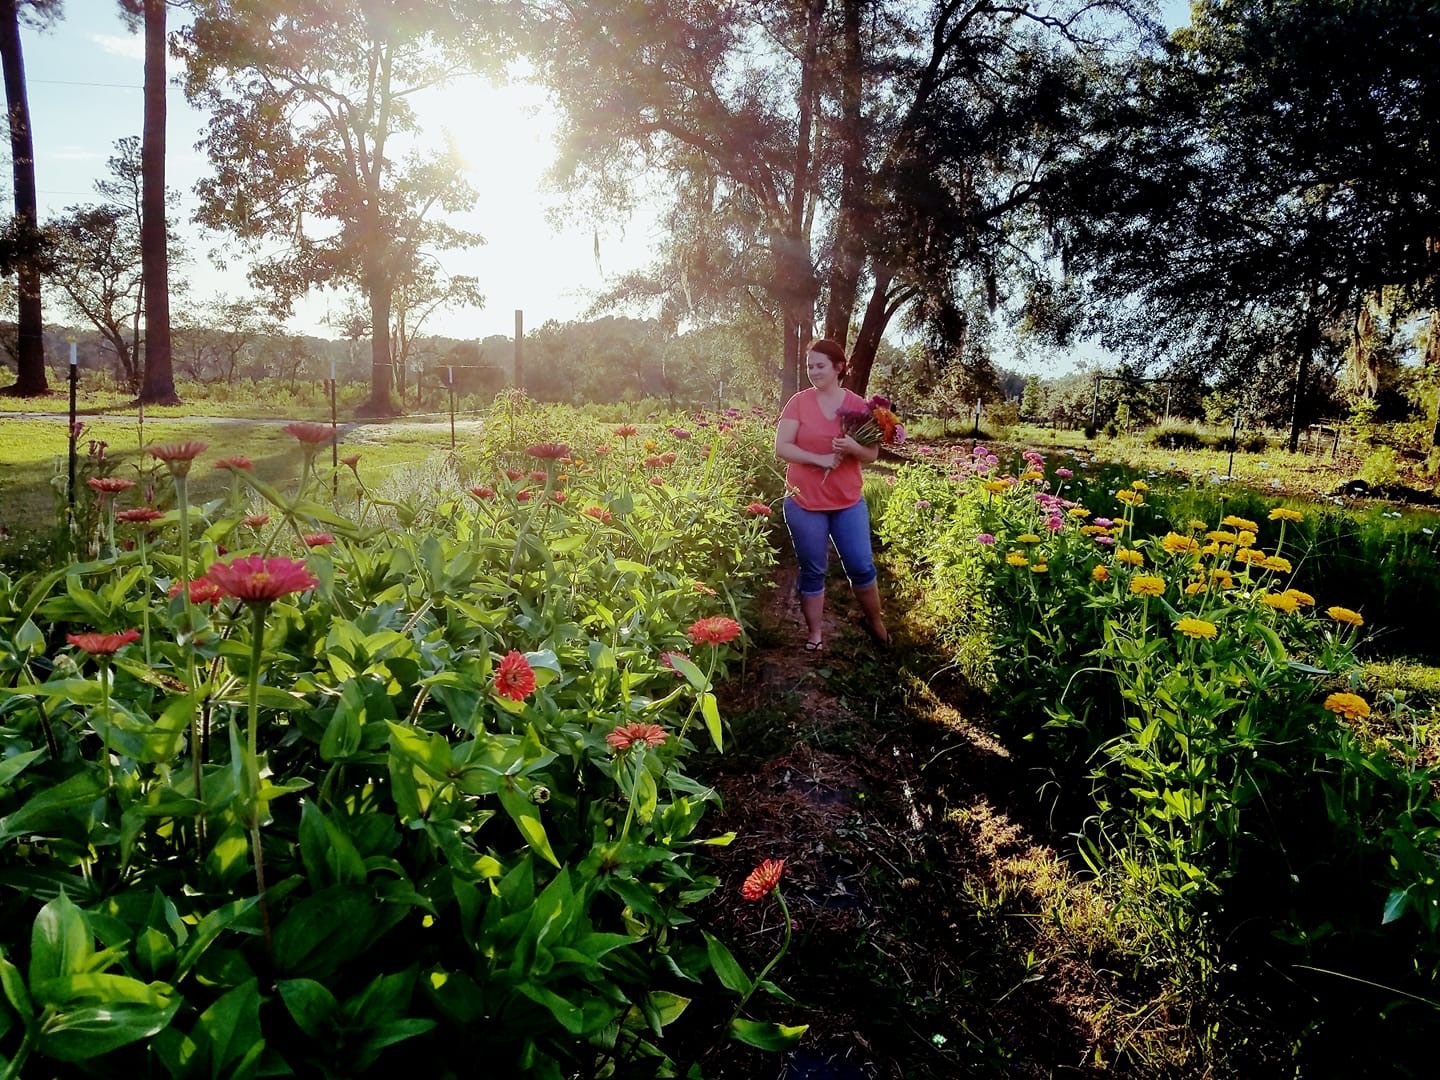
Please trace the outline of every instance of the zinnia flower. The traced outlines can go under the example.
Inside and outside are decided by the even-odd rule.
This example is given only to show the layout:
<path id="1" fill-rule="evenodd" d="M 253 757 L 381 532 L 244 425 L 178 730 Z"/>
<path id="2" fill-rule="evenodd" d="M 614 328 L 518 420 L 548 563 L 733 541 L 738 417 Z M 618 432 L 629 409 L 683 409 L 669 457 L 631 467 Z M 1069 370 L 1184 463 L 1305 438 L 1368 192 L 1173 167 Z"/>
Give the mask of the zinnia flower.
<path id="1" fill-rule="evenodd" d="M 1073 478 L 1073 471 L 1068 468 L 1060 467 L 1055 470 L 1055 475 L 1062 479 L 1068 479 Z"/>
<path id="2" fill-rule="evenodd" d="M 1097 564 L 1092 570 L 1091 575 L 1093 580 L 1098 583 L 1104 583 L 1109 581 L 1110 575 L 1108 568 L 1102 564 Z"/>
<path id="3" fill-rule="evenodd" d="M 609 524 L 613 519 L 613 514 L 609 509 L 597 505 L 588 507 L 583 511 L 585 515 L 589 516 L 603 524 Z"/>
<path id="4" fill-rule="evenodd" d="M 1130 486 L 1137 492 L 1144 492 L 1149 490 L 1148 484 L 1143 480 L 1133 480 Z"/>
<path id="5" fill-rule="evenodd" d="M 512 482 L 518 482 L 526 475 L 522 470 L 514 468 L 506 468 L 505 475 L 508 480 Z"/>
<path id="6" fill-rule="evenodd" d="M 335 543 L 335 538 L 330 532 L 319 532 L 315 533 L 307 533 L 302 535 L 303 542 L 309 547 L 313 548 L 331 545 Z"/>
<path id="7" fill-rule="evenodd" d="M 1006 554 L 1006 561 L 1008 565 L 1015 567 L 1020 567 L 1027 566 L 1029 561 L 1024 552 L 1017 550 L 1012 550 Z"/>
<path id="8" fill-rule="evenodd" d="M 190 603 L 195 604 L 218 604 L 225 594 L 216 583 L 204 575 L 186 583 L 177 580 L 171 584 L 168 595 L 175 598 L 182 594 L 182 590 L 188 592 Z"/>
<path id="9" fill-rule="evenodd" d="M 659 661 L 662 666 L 674 672 L 677 677 L 683 677 L 683 673 L 675 666 L 674 661 L 677 658 L 688 662 L 690 658 L 687 654 L 678 651 L 666 650 L 659 653 Z"/>
<path id="10" fill-rule="evenodd" d="M 1371 711 L 1367 702 L 1361 697 L 1355 694 L 1343 692 L 1329 694 L 1323 703 L 1325 709 L 1352 721 L 1368 717 Z"/>
<path id="11" fill-rule="evenodd" d="M 163 512 L 152 508 L 138 508 L 122 511 L 116 514 L 116 520 L 123 523 L 148 524 L 164 517 Z"/>
<path id="12" fill-rule="evenodd" d="M 1177 555 L 1185 555 L 1197 552 L 1199 548 L 1198 542 L 1192 537 L 1184 536 L 1174 532 L 1169 532 L 1161 541 L 1161 547 L 1169 553 Z"/>
<path id="13" fill-rule="evenodd" d="M 761 862 L 747 877 L 741 887 L 741 895 L 744 900 L 752 902 L 761 900 L 778 887 L 784 868 L 784 860 L 768 859 Z"/>
<path id="14" fill-rule="evenodd" d="M 678 440 L 688 440 L 692 433 L 686 429 L 677 427 L 671 429 L 672 436 Z"/>
<path id="15" fill-rule="evenodd" d="M 981 533 L 975 538 L 975 542 L 987 546 L 993 546 L 996 542 L 996 538 L 993 534 L 987 533 Z"/>
<path id="16" fill-rule="evenodd" d="M 1068 515 L 1078 519 L 1088 517 L 1091 513 L 1090 509 L 1081 506 L 1071 508 L 1067 511 Z"/>
<path id="17" fill-rule="evenodd" d="M 1287 589 L 1284 594 L 1292 597 L 1299 606 L 1313 607 L 1315 603 L 1315 599 L 1312 595 L 1297 589 Z"/>
<path id="18" fill-rule="evenodd" d="M 564 491 L 553 491 L 550 496 L 550 497 L 553 502 L 562 504 L 568 500 L 568 494 Z"/>
<path id="19" fill-rule="evenodd" d="M 638 435 L 638 428 L 632 424 L 626 424 L 618 426 L 614 430 L 614 434 L 618 437 L 625 439 Z"/>
<path id="20" fill-rule="evenodd" d="M 1198 519 L 1190 519 L 1188 523 L 1188 528 L 1193 531 L 1202 532 L 1208 528 L 1207 523 Z"/>
<path id="21" fill-rule="evenodd" d="M 192 440 L 182 443 L 148 447 L 148 451 L 152 457 L 165 463 L 172 475 L 187 476 L 194 459 L 207 449 L 207 443 Z"/>
<path id="22" fill-rule="evenodd" d="M 1024 544 L 1037 544 L 1041 543 L 1041 537 L 1032 533 L 1024 533 L 1016 537 L 1016 542 Z"/>
<path id="23" fill-rule="evenodd" d="M 1144 558 L 1141 552 L 1131 549 L 1120 548 L 1116 550 L 1114 556 L 1116 561 L 1124 564 L 1138 567 L 1144 565 Z"/>
<path id="24" fill-rule="evenodd" d="M 1298 607 L 1298 601 L 1292 596 L 1287 593 L 1267 593 L 1258 596 L 1259 603 L 1287 614 L 1294 614 Z"/>
<path id="25" fill-rule="evenodd" d="M 536 689 L 536 681 L 533 669 L 524 655 L 518 651 L 512 649 L 501 661 L 494 673 L 494 689 L 497 694 L 515 701 L 522 701 Z"/>
<path id="26" fill-rule="evenodd" d="M 667 732 L 661 726 L 651 723 L 637 722 L 615 727 L 606 737 L 606 741 L 614 752 L 619 753 L 627 751 L 638 745 L 644 748 L 656 748 L 664 744 L 668 738 Z"/>
<path id="27" fill-rule="evenodd" d="M 1164 594 L 1166 587 L 1165 581 L 1162 577 L 1147 575 L 1137 575 L 1130 580 L 1130 593 L 1147 597 L 1158 597 Z"/>
<path id="28" fill-rule="evenodd" d="M 766 503 L 755 501 L 747 505 L 746 510 L 751 514 L 757 516 L 770 517 L 773 511 L 771 507 Z"/>
<path id="29" fill-rule="evenodd" d="M 112 656 L 122 647 L 140 639 L 141 633 L 133 628 L 119 633 L 89 633 L 67 634 L 67 641 L 88 654 L 103 656 Z"/>
<path id="30" fill-rule="evenodd" d="M 316 588 L 319 582 L 302 563 L 285 557 L 246 556 L 237 558 L 228 564 L 216 562 L 203 575 L 214 583 L 225 595 L 253 604 L 267 604 L 290 594 Z"/>
<path id="31" fill-rule="evenodd" d="M 1221 519 L 1221 524 L 1235 529 L 1248 531 L 1253 533 L 1259 531 L 1259 525 L 1251 520 L 1232 515 L 1227 515 Z"/>
<path id="32" fill-rule="evenodd" d="M 1048 564 L 1044 561 L 1037 561 L 1030 566 L 1031 572 L 1035 574 L 1044 574 L 1048 572 Z"/>
<path id="33" fill-rule="evenodd" d="M 93 477 L 86 481 L 87 485 L 98 493 L 109 495 L 117 494 L 133 488 L 136 484 L 133 480 L 117 477 Z"/>
<path id="34" fill-rule="evenodd" d="M 1212 639 L 1216 637 L 1218 632 L 1216 625 L 1208 621 L 1190 617 L 1184 617 L 1174 624 L 1176 631 L 1186 636 L 1196 639 Z"/>
<path id="35" fill-rule="evenodd" d="M 991 494 L 1001 494 L 1008 490 L 1010 486 L 1010 482 L 1006 480 L 996 480 L 992 481 L 984 481 L 981 485 L 982 489 Z"/>
<path id="36" fill-rule="evenodd" d="M 325 424 L 313 422 L 293 422 L 284 426 L 282 430 L 293 437 L 304 446 L 315 447 L 330 441 L 332 437 L 332 428 Z"/>
<path id="37" fill-rule="evenodd" d="M 695 621 L 688 629 L 687 635 L 694 644 L 717 646 L 729 643 L 737 638 L 742 633 L 742 627 L 736 620 L 722 616 L 713 616 Z"/>
<path id="38" fill-rule="evenodd" d="M 355 471 L 361 456 L 358 452 L 339 459 L 340 463 L 350 468 Z"/>
<path id="39" fill-rule="evenodd" d="M 540 460 L 558 460 L 569 455 L 570 449 L 568 445 L 563 443 L 547 442 L 533 445 L 526 449 L 526 454 Z"/>
<path id="40" fill-rule="evenodd" d="M 1304 520 L 1304 515 L 1299 511 L 1288 508 L 1280 507 L 1276 507 L 1269 512 L 1268 519 L 1272 521 L 1300 522 Z"/>
<path id="41" fill-rule="evenodd" d="M 1256 542 L 1256 533 L 1246 530 L 1239 531 L 1236 541 L 1236 547 L 1245 548 L 1253 547 Z"/>
<path id="42" fill-rule="evenodd" d="M 260 514 L 249 515 L 242 519 L 243 524 L 249 527 L 258 529 L 269 523 L 271 516 L 267 513 L 258 513 Z"/>
<path id="43" fill-rule="evenodd" d="M 515 495 L 516 501 L 520 503 L 528 503 L 531 498 L 531 491 L 523 489 L 516 492 Z"/>
<path id="44" fill-rule="evenodd" d="M 1292 570 L 1292 565 L 1289 560 L 1277 555 L 1272 555 L 1264 558 L 1259 564 L 1265 569 L 1282 573 L 1290 573 Z"/>
<path id="45" fill-rule="evenodd" d="M 253 471 L 253 462 L 242 454 L 217 460 L 213 467 L 233 470 Z"/>
<path id="46" fill-rule="evenodd" d="M 1327 615 L 1335 621 L 1357 627 L 1364 626 L 1364 619 L 1358 612 L 1339 606 L 1332 606 L 1327 609 Z"/>

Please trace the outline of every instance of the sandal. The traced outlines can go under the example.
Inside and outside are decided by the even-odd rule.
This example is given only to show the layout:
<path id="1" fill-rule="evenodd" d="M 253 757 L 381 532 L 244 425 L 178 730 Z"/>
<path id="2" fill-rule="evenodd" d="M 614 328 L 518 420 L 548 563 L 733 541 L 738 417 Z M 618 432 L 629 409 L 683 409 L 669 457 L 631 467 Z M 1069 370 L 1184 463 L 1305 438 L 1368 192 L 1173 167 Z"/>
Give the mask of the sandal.
<path id="1" fill-rule="evenodd" d="M 824 641 L 814 642 L 806 640 L 803 645 L 804 651 L 809 652 L 817 652 L 824 650 Z"/>

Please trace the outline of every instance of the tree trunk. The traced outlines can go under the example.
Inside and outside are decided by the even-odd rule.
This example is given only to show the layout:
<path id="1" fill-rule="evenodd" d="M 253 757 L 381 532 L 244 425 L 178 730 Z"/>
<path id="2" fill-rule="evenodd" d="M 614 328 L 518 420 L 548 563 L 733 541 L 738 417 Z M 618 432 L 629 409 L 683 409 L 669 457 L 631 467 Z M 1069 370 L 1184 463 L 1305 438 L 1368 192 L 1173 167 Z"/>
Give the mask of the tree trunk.
<path id="1" fill-rule="evenodd" d="M 22 236 L 27 241 L 38 234 L 38 208 L 30 117 L 19 27 L 18 0 L 0 0 L 0 56 L 8 108 L 13 178 L 15 216 Z M 5 391 L 8 395 L 24 397 L 45 395 L 49 390 L 44 351 L 40 274 L 33 257 L 22 257 L 17 268 L 18 301 L 17 382 Z"/>
<path id="2" fill-rule="evenodd" d="M 398 415 L 399 410 L 393 394 L 394 381 L 390 345 L 389 325 L 391 310 L 391 295 L 388 284 L 380 267 L 378 255 L 373 248 L 367 258 L 367 291 L 371 314 L 371 351 L 372 357 L 371 396 L 357 411 L 360 415 L 377 417 Z"/>
<path id="3" fill-rule="evenodd" d="M 862 396 L 866 395 L 868 382 L 883 334 L 893 313 L 888 305 L 887 294 L 892 278 L 890 271 L 877 268 L 876 279 L 849 361 L 846 383 L 847 388 Z"/>
<path id="4" fill-rule="evenodd" d="M 1318 343 L 1319 330 L 1318 315 L 1315 310 L 1315 300 L 1313 296 L 1305 312 L 1293 393 L 1292 420 L 1288 446 L 1290 454 L 1297 453 L 1305 401 L 1305 392 L 1313 353 Z"/>
<path id="5" fill-rule="evenodd" d="M 840 145 L 841 149 L 841 189 L 825 319 L 825 336 L 845 345 L 848 339 L 856 298 L 864 247 L 863 243 L 865 187 L 862 173 L 864 161 L 861 103 L 863 88 L 861 68 L 861 0 L 844 0 L 842 42 Z"/>
<path id="6" fill-rule="evenodd" d="M 1432 431 L 1432 446 L 1440 448 L 1440 308 L 1432 310 L 1428 324 L 1426 349 L 1423 362 L 1425 367 L 1429 369 L 1431 378 L 1436 381 L 1437 391 L 1436 414 L 1434 427 Z"/>
<path id="7" fill-rule="evenodd" d="M 166 150 L 166 0 L 144 0 L 145 61 L 144 66 L 144 113 L 141 155 L 142 193 L 141 254 L 146 327 L 144 372 L 139 401 L 148 404 L 180 404 L 174 381 L 168 281 L 168 228 L 166 214 L 165 156 Z"/>

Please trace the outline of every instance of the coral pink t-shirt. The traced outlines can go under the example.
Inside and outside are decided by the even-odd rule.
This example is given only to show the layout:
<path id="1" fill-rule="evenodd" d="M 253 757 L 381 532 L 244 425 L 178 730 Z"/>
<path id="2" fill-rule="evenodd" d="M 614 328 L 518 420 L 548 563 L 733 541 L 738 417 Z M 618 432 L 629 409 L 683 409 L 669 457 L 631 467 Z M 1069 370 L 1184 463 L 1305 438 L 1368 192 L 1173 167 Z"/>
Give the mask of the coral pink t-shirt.
<path id="1" fill-rule="evenodd" d="M 786 485 L 798 504 L 808 511 L 826 511 L 844 509 L 856 504 L 862 496 L 863 478 L 859 459 L 846 455 L 835 469 L 828 471 L 815 464 L 787 462 Z M 803 450 L 817 454 L 832 453 L 832 440 L 843 434 L 839 418 L 827 417 L 821 409 L 816 390 L 812 387 L 798 392 L 789 399 L 782 410 L 781 419 L 798 421 L 795 444 Z M 863 409 L 865 400 L 847 389 L 841 409 Z"/>

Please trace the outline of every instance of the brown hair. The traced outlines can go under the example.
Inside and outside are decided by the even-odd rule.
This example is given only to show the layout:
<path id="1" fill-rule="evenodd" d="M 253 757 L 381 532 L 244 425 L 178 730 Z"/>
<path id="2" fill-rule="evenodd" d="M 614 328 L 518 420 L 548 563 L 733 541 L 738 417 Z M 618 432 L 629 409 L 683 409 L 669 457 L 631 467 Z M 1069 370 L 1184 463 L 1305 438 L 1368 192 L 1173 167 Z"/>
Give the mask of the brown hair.
<path id="1" fill-rule="evenodd" d="M 811 342 L 806 351 L 807 357 L 810 352 L 817 352 L 830 359 L 839 376 L 843 378 L 848 368 L 848 362 L 843 346 L 835 340 L 827 338 L 820 338 Z"/>

